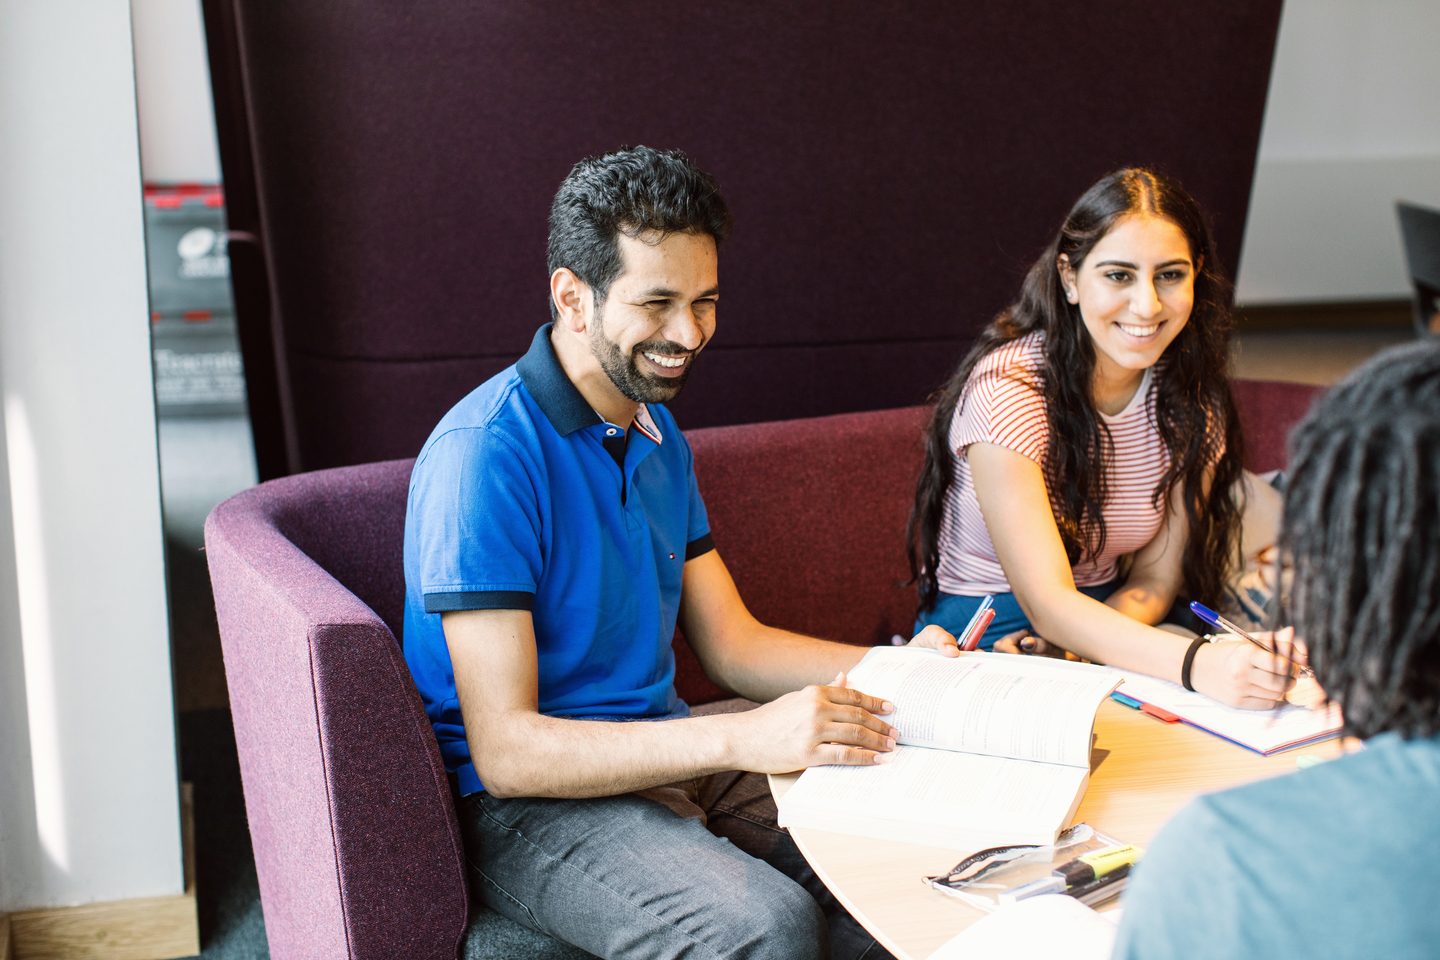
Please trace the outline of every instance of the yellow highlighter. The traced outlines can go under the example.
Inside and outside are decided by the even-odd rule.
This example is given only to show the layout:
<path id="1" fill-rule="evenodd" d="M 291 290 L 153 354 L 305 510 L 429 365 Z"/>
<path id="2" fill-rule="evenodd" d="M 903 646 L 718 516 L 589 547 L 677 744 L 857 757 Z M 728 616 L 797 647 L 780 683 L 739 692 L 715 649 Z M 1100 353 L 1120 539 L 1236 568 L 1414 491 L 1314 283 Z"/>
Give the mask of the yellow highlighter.
<path id="1" fill-rule="evenodd" d="M 1092 882 L 1122 867 L 1131 865 L 1138 861 L 1143 853 L 1143 848 L 1131 844 L 1098 849 L 1081 855 L 1061 865 L 1053 871 L 1053 876 L 1063 879 L 1068 888 Z"/>

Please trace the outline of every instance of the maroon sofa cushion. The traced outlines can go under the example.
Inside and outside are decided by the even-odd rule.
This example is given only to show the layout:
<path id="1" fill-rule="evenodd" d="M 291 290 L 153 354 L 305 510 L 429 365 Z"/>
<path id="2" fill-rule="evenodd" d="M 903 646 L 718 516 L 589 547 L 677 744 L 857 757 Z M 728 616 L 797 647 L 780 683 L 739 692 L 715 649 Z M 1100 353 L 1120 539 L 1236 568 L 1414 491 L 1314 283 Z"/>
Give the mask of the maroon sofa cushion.
<path id="1" fill-rule="evenodd" d="M 887 643 L 893 633 L 909 636 L 915 613 L 913 589 L 903 586 L 908 573 L 903 533 L 922 450 L 921 434 L 927 411 L 924 406 L 799 420 L 706 428 L 689 432 L 701 491 L 705 499 L 718 552 L 727 564 L 748 607 L 761 622 L 811 635 L 863 644 Z M 694 703 L 714 698 L 722 693 L 700 672 L 687 647 L 677 662 L 680 686 Z"/>
<path id="2" fill-rule="evenodd" d="M 1287 441 L 1290 430 L 1306 413 L 1322 391 L 1321 387 L 1288 382 L 1253 380 L 1235 380 L 1232 385 L 1245 442 L 1247 468 L 1258 473 L 1280 469 L 1288 462 Z"/>

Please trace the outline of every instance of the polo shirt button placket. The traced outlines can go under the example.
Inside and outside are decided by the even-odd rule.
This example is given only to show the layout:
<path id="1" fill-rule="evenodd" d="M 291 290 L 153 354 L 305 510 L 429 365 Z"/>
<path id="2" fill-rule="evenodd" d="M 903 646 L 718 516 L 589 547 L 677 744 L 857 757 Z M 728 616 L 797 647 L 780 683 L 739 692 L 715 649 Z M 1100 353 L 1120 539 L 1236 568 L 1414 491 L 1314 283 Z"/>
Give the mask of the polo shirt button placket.
<path id="1" fill-rule="evenodd" d="M 625 507 L 625 514 L 629 513 L 627 490 L 628 482 L 626 475 L 625 460 L 625 451 L 626 445 L 622 429 L 606 423 L 603 433 L 602 445 L 620 471 L 620 494 L 621 502 Z"/>

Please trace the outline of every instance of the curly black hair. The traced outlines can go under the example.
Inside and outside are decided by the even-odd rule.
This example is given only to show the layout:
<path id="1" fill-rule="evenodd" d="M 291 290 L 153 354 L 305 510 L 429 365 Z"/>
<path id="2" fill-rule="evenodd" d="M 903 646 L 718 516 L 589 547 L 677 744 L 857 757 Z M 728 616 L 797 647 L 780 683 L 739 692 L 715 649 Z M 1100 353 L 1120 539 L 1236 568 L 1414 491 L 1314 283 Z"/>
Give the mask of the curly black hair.
<path id="1" fill-rule="evenodd" d="M 620 232 L 635 239 L 646 233 L 696 232 L 709 235 L 719 244 L 727 237 L 732 219 L 714 178 L 695 166 L 689 157 L 677 150 L 659 150 L 642 145 L 588 158 L 575 164 L 557 191 L 550 210 L 547 273 L 567 267 L 593 290 L 597 307 L 605 301 L 610 285 L 623 269 L 618 241 Z M 559 313 L 551 302 L 552 320 Z"/>
<path id="2" fill-rule="evenodd" d="M 1321 687 L 1342 707 L 1347 732 L 1361 738 L 1392 730 L 1407 738 L 1440 733 L 1440 341 L 1428 340 L 1381 352 L 1324 395 L 1290 436 L 1290 470 L 1280 544 L 1293 576 L 1284 610 L 1309 648 L 1309 659 Z"/>

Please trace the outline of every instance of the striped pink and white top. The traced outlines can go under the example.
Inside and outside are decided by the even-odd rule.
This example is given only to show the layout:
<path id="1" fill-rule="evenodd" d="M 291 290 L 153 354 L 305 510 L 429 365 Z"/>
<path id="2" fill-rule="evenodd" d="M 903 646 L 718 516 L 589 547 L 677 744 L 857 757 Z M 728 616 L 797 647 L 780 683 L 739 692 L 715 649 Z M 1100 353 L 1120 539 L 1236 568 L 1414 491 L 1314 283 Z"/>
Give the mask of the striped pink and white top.
<path id="1" fill-rule="evenodd" d="M 966 452 L 970 444 L 984 442 L 1014 450 L 1045 468 L 1049 428 L 1038 373 L 1042 360 L 1042 334 L 1035 332 L 1001 347 L 982 359 L 970 376 L 950 425 L 949 444 L 952 454 L 953 477 L 943 509 L 937 577 L 940 590 L 947 594 L 973 595 L 1013 591 L 999 562 L 978 504 Z M 1155 391 L 1152 370 L 1148 370 L 1130 403 L 1118 415 L 1100 415 L 1112 438 L 1112 455 L 1105 460 L 1107 495 L 1102 507 L 1106 528 L 1106 543 L 1099 557 L 1081 560 L 1072 570 L 1077 586 L 1097 586 L 1117 577 L 1119 559 L 1149 543 L 1161 528 L 1165 504 L 1154 505 L 1153 494 L 1171 459 L 1155 423 Z"/>

